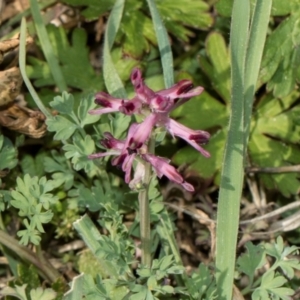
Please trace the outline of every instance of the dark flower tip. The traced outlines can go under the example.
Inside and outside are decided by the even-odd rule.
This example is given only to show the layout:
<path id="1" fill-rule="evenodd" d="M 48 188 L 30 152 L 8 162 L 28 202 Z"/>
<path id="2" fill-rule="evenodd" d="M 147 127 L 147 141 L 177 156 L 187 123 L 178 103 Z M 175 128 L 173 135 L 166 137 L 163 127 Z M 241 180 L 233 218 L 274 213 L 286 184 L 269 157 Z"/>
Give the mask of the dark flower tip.
<path id="1" fill-rule="evenodd" d="M 180 86 L 177 91 L 177 95 L 181 95 L 186 93 L 190 91 L 194 86 L 192 82 L 189 80 L 183 80 L 178 83 L 179 87 Z"/>

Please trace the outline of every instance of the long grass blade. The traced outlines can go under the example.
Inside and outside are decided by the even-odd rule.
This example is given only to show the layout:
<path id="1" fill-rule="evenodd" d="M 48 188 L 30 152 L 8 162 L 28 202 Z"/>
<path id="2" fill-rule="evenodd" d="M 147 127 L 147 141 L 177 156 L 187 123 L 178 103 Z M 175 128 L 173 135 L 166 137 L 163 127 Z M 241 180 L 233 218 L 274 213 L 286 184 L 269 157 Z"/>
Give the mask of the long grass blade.
<path id="1" fill-rule="evenodd" d="M 216 266 L 216 274 L 218 295 L 218 299 L 223 300 L 228 300 L 232 298 L 233 280 L 234 276 L 235 258 L 238 230 L 240 201 L 243 182 L 243 168 L 244 138 L 243 134 L 244 128 L 244 75 L 250 16 L 250 5 L 249 0 L 235 0 L 233 5 L 232 16 L 230 45 L 232 66 L 231 71 L 231 79 L 232 85 L 231 94 L 231 112 L 228 135 L 225 150 L 223 167 L 221 179 L 217 219 Z"/>
<path id="2" fill-rule="evenodd" d="M 48 110 L 46 108 L 42 102 L 39 97 L 27 76 L 25 66 L 26 68 L 26 22 L 25 18 L 23 18 L 21 23 L 20 40 L 20 44 L 19 63 L 20 69 L 24 82 L 26 86 L 37 106 L 43 113 L 47 118 L 51 118 L 52 116 Z"/>
<path id="3" fill-rule="evenodd" d="M 245 127 L 245 152 L 249 136 L 251 118 L 254 96 L 256 88 L 263 51 L 265 43 L 269 20 L 272 3 L 272 0 L 266 0 L 262 1 L 256 1 L 256 3 L 253 14 L 250 30 L 249 43 L 248 47 L 246 63 L 245 72 L 245 117 L 244 121 Z"/>
<path id="4" fill-rule="evenodd" d="M 103 74 L 106 87 L 109 93 L 117 97 L 122 98 L 126 98 L 127 96 L 123 83 L 118 74 L 111 57 L 110 52 L 111 49 L 122 18 L 124 7 L 125 0 L 117 0 L 112 10 L 108 20 L 106 29 L 105 34 L 104 46 L 103 67 Z"/>
<path id="5" fill-rule="evenodd" d="M 160 52 L 163 71 L 164 76 L 164 80 L 166 88 L 171 87 L 174 83 L 174 74 L 173 57 L 171 48 L 167 31 L 162 21 L 154 0 L 147 0 L 150 11 L 152 18 Z"/>
<path id="6" fill-rule="evenodd" d="M 55 55 L 51 44 L 49 38 L 47 31 L 42 18 L 37 0 L 30 0 L 30 5 L 32 16 L 34 20 L 36 30 L 41 46 L 52 75 L 55 83 L 61 92 L 67 91 L 67 85 L 65 81 L 64 77 L 57 59 Z"/>

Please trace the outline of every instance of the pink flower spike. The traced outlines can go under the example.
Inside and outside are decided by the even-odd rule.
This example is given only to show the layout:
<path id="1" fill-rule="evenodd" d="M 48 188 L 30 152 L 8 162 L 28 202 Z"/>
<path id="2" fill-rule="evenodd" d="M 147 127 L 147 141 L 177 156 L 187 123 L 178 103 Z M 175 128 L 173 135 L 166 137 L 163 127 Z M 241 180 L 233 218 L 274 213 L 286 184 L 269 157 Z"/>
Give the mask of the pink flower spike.
<path id="1" fill-rule="evenodd" d="M 122 101 L 122 105 L 120 106 L 119 111 L 127 115 L 131 115 L 135 113 L 140 113 L 142 106 L 142 102 L 137 96 L 135 97 L 129 101 Z"/>
<path id="2" fill-rule="evenodd" d="M 148 139 L 149 138 L 153 128 L 157 122 L 157 118 L 156 114 L 151 114 L 146 117 L 146 119 L 141 123 L 135 125 L 137 125 L 135 130 L 131 132 L 133 133 L 132 134 L 128 134 L 129 143 L 128 145 L 130 149 L 137 149 L 141 148 Z"/>
<path id="3" fill-rule="evenodd" d="M 168 112 L 172 106 L 174 102 L 170 99 L 169 98 L 158 95 L 155 97 L 153 97 L 150 103 L 150 108 L 155 112 Z"/>
<path id="4" fill-rule="evenodd" d="M 210 154 L 199 145 L 206 144 L 210 138 L 210 134 L 208 132 L 200 130 L 193 130 L 179 123 L 174 120 L 169 118 L 165 124 L 167 131 L 169 131 L 172 136 L 177 136 L 183 139 L 187 142 L 197 150 L 204 156 L 206 157 L 210 157 Z"/>
<path id="5" fill-rule="evenodd" d="M 188 80 L 182 80 L 170 88 L 159 91 L 156 93 L 164 97 L 168 97 L 172 99 L 181 98 L 192 98 L 190 97 L 196 96 L 202 93 L 203 89 L 203 87 L 198 87 L 194 88 L 192 81 Z"/>
<path id="6" fill-rule="evenodd" d="M 145 84 L 143 80 L 141 70 L 137 68 L 134 68 L 131 74 L 131 81 L 135 89 L 136 94 L 139 99 L 144 103 L 145 103 L 149 104 L 151 99 L 156 95 L 154 91 L 152 90 L 146 85 Z"/>
<path id="7" fill-rule="evenodd" d="M 133 155 L 128 155 L 126 156 L 124 161 L 122 165 L 122 169 L 125 173 L 125 182 L 128 183 L 131 181 L 131 171 L 133 162 L 135 158 L 136 154 L 131 154 Z"/>
<path id="8" fill-rule="evenodd" d="M 101 153 L 97 153 L 89 155 L 88 156 L 89 159 L 93 159 L 100 158 L 107 156 L 116 155 L 120 155 L 120 151 L 116 151 L 117 150 L 113 151 L 105 152 Z"/>
<path id="9" fill-rule="evenodd" d="M 190 184 L 184 181 L 183 177 L 179 174 L 175 168 L 167 162 L 169 161 L 164 158 L 158 157 L 157 157 L 151 154 L 145 154 L 141 157 L 152 165 L 159 178 L 161 178 L 163 174 L 164 175 L 170 180 L 181 185 L 188 191 L 192 192 L 194 191 L 194 187 Z"/>
<path id="10" fill-rule="evenodd" d="M 125 142 L 114 138 L 111 133 L 107 132 L 106 132 L 103 134 L 104 138 L 100 142 L 102 146 L 108 149 L 112 149 L 121 151 L 124 148 Z"/>
<path id="11" fill-rule="evenodd" d="M 96 97 L 95 102 L 96 103 L 102 106 L 103 108 L 91 110 L 88 112 L 91 114 L 102 114 L 114 112 L 117 112 L 124 102 L 124 100 L 110 96 L 110 95 L 103 92 L 98 92 L 100 93 L 97 93 L 95 97 Z"/>

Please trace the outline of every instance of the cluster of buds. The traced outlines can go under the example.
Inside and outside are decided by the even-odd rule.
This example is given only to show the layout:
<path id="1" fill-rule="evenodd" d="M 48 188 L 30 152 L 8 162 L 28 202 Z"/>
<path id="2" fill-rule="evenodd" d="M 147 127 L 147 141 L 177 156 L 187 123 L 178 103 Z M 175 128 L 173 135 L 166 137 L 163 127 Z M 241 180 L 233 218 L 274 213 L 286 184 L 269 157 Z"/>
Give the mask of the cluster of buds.
<path id="1" fill-rule="evenodd" d="M 125 181 L 132 188 L 137 187 L 143 180 L 145 169 L 144 161 L 150 163 L 159 178 L 164 175 L 174 182 L 179 184 L 189 191 L 194 191 L 194 187 L 185 181 L 175 168 L 170 164 L 168 159 L 156 156 L 148 152 L 148 148 L 147 143 L 155 127 L 162 127 L 174 137 L 176 136 L 183 139 L 207 158 L 211 155 L 200 146 L 207 143 L 210 137 L 208 132 L 200 130 L 192 130 L 177 122 L 169 117 L 170 112 L 187 101 L 192 97 L 198 95 L 203 91 L 202 87 L 193 87 L 191 80 L 182 80 L 170 88 L 155 92 L 144 83 L 140 69 L 135 68 L 132 72 L 131 79 L 135 91 L 135 95 L 131 100 L 115 98 L 103 92 L 97 93 L 95 102 L 101 106 L 101 108 L 89 111 L 90 114 L 102 114 L 116 112 L 121 112 L 127 115 L 138 114 L 143 116 L 143 122 L 139 123 L 134 123 L 129 127 L 128 134 L 125 140 L 119 140 L 115 138 L 108 132 L 104 133 L 104 138 L 101 142 L 102 146 L 109 150 L 108 152 L 92 154 L 88 158 L 99 158 L 111 155 L 117 156 L 112 160 L 112 164 L 121 167 L 125 174 Z M 134 159 L 138 162 L 135 169 L 134 178 L 131 180 L 131 173 Z"/>

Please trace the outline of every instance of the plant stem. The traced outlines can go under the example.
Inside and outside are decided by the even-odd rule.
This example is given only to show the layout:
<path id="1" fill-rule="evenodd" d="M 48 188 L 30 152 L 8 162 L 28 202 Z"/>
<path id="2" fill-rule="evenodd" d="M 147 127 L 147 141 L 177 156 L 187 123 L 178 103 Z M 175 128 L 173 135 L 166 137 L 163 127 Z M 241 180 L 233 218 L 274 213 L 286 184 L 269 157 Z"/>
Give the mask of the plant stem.
<path id="1" fill-rule="evenodd" d="M 140 224 L 141 247 L 142 253 L 142 264 L 146 266 L 151 267 L 151 241 L 150 218 L 150 212 L 148 192 L 151 178 L 151 171 L 152 171 L 150 163 L 145 163 L 144 189 L 139 192 L 139 202 Z M 151 137 L 149 141 L 148 149 L 150 153 L 154 153 L 155 138 Z"/>
<path id="2" fill-rule="evenodd" d="M 10 236 L 5 232 L 2 230 L 0 230 L 0 244 L 2 244 L 9 249 L 15 253 L 21 258 L 27 261 L 35 266 L 38 270 L 41 276 L 48 280 L 52 283 L 56 281 L 58 278 L 62 278 L 57 270 L 45 259 L 44 258 L 42 262 L 38 257 L 38 256 L 29 249 L 25 247 L 20 245 L 17 240 L 16 240 Z"/>

